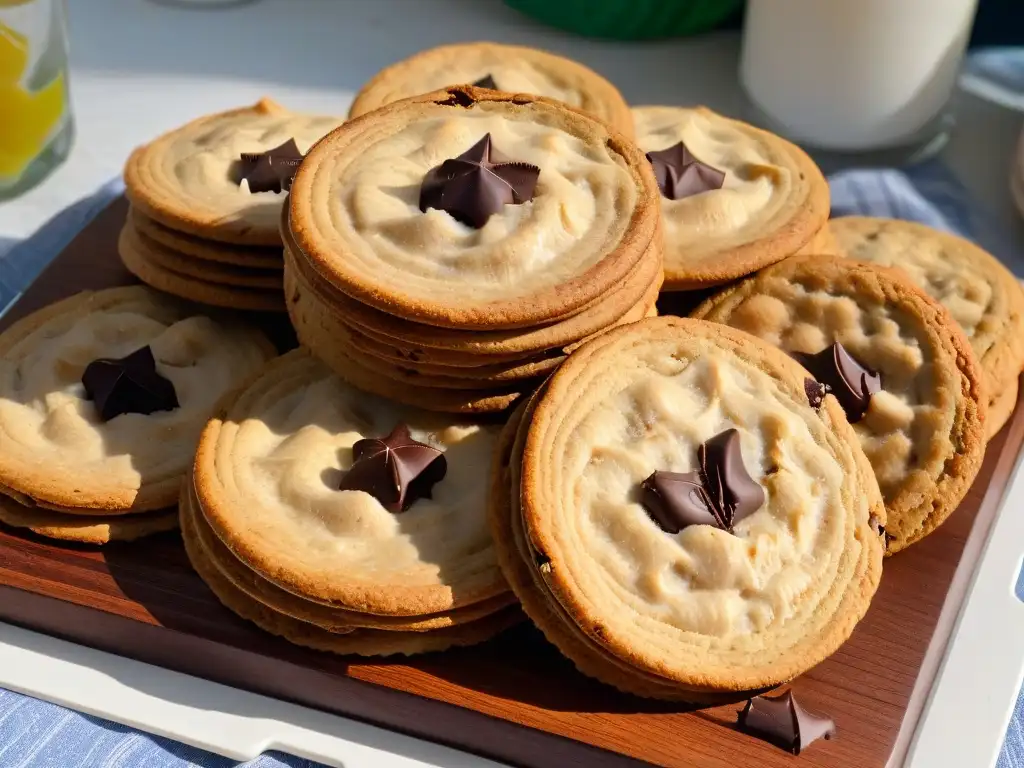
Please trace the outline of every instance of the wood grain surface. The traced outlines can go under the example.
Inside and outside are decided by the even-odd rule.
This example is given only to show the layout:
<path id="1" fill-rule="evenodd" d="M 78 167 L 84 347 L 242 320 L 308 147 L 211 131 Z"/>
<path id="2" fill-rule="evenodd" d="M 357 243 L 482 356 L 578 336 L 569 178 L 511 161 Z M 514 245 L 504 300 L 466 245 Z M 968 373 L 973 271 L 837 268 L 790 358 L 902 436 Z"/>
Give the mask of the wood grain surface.
<path id="1" fill-rule="evenodd" d="M 376 662 L 306 651 L 263 633 L 227 612 L 190 570 L 177 534 L 103 548 L 57 545 L 31 535 L 0 528 L 0 619 L 194 675 L 351 716 L 530 768 L 577 766 L 608 768 L 649 763 L 674 768 L 724 768 L 788 766 L 882 768 L 891 753 L 915 679 L 961 553 L 987 488 L 1004 486 L 1024 436 L 1024 409 L 1018 409 L 1007 428 L 991 443 L 984 467 L 963 505 L 935 534 L 886 562 L 881 587 L 865 620 L 837 654 L 792 684 L 806 708 L 833 716 L 840 731 L 834 740 L 816 743 L 797 758 L 734 729 L 737 705 L 699 711 L 628 697 L 578 674 L 532 627 L 522 626 L 478 647 L 405 659 Z M 80 235 L 0 323 L 0 328 L 28 312 L 75 291 L 132 282 L 115 255 L 116 236 L 127 209 L 119 200 Z M 289 334 L 278 328 L 284 345 Z"/>

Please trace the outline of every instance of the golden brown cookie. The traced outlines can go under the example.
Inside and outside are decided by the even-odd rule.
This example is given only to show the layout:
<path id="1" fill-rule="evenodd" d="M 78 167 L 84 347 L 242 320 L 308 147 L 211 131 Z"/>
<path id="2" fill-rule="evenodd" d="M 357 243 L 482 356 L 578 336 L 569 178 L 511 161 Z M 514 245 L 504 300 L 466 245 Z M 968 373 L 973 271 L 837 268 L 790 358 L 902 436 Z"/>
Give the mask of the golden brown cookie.
<path id="1" fill-rule="evenodd" d="M 356 391 L 304 351 L 295 350 L 273 362 L 222 408 L 204 429 L 195 460 L 195 491 L 208 524 L 241 562 L 265 579 L 302 598 L 351 611 L 393 616 L 419 616 L 457 610 L 497 597 L 508 590 L 497 565 L 486 521 L 486 500 L 491 453 L 499 427 L 425 412 Z M 380 441 L 404 426 L 414 440 L 440 456 L 443 473 L 426 486 L 412 485 L 402 509 L 389 506 L 382 496 L 386 483 L 342 489 L 369 470 L 359 440 Z"/>
<path id="2" fill-rule="evenodd" d="M 582 673 L 613 686 L 624 692 L 646 697 L 691 701 L 695 698 L 694 693 L 680 688 L 655 676 L 645 674 L 604 651 L 587 637 L 566 615 L 545 589 L 539 569 L 530 566 L 532 556 L 525 542 L 519 498 L 522 451 L 537 395 L 515 410 L 502 433 L 495 456 L 489 504 L 489 517 L 500 565 L 528 617 L 561 652 L 573 662 Z"/>
<path id="3" fill-rule="evenodd" d="M 125 267 L 140 280 L 153 288 L 192 301 L 213 306 L 239 310 L 281 312 L 285 311 L 282 291 L 265 288 L 251 288 L 230 286 L 202 279 L 169 269 L 151 260 L 126 237 L 123 230 L 118 245 L 118 253 Z"/>
<path id="4" fill-rule="evenodd" d="M 841 251 L 841 249 L 827 221 L 822 227 L 797 253 L 797 255 L 810 255 L 814 254 L 837 255 L 844 255 Z"/>
<path id="5" fill-rule="evenodd" d="M 312 301 L 330 308 L 330 313 L 368 339 L 391 349 L 396 355 L 455 366 L 528 360 L 569 348 L 583 339 L 620 322 L 633 322 L 656 301 L 661 284 L 661 263 L 659 258 L 647 258 L 623 283 L 579 313 L 563 321 L 524 329 L 475 331 L 433 327 L 392 316 L 359 303 L 332 288 L 304 267 L 289 248 L 285 254 L 286 291 L 291 301 L 302 301 L 296 297 L 308 291 L 315 295 Z"/>
<path id="6" fill-rule="evenodd" d="M 818 381 L 833 386 L 841 404 L 852 398 L 846 413 L 874 470 L 886 504 L 890 553 L 899 551 L 933 531 L 958 506 L 976 476 L 984 455 L 987 394 L 969 342 L 947 310 L 898 271 L 839 257 L 814 255 L 790 258 L 706 301 L 692 316 L 741 329 L 792 354 L 817 375 L 819 364 L 800 355 L 835 355 L 831 348 L 837 341 L 858 364 L 881 376 L 880 387 L 865 403 L 860 382 L 852 382 L 858 396 L 845 395 L 846 385 L 835 380 L 836 367 L 830 357 Z"/>
<path id="7" fill-rule="evenodd" d="M 989 400 L 986 418 L 986 437 L 990 440 L 997 434 L 1008 421 L 1017 406 L 1019 390 L 1019 381 L 1014 381 L 1004 388 L 1002 392 Z"/>
<path id="8" fill-rule="evenodd" d="M 299 645 L 327 652 L 365 656 L 408 655 L 444 650 L 453 647 L 471 645 L 487 640 L 521 621 L 522 615 L 518 608 L 507 608 L 474 622 L 422 632 L 401 632 L 361 628 L 346 632 L 332 632 L 276 611 L 255 600 L 236 587 L 213 563 L 199 541 L 194 529 L 186 517 L 182 522 L 182 536 L 189 559 L 198 574 L 225 607 L 264 630 Z"/>
<path id="9" fill-rule="evenodd" d="M 282 251 L 280 245 L 270 247 L 236 245 L 209 240 L 177 231 L 165 226 L 146 216 L 130 206 L 127 220 L 138 233 L 180 254 L 205 261 L 227 264 L 258 269 L 280 269 L 282 265 Z"/>
<path id="10" fill-rule="evenodd" d="M 202 117 L 163 135 L 133 152 L 125 168 L 126 193 L 135 209 L 169 228 L 211 240 L 255 246 L 273 246 L 279 244 L 278 217 L 286 196 L 272 191 L 252 193 L 241 173 L 242 153 L 262 153 L 294 140 L 299 152 L 304 153 L 321 137 L 342 122 L 341 118 L 294 113 L 269 99 L 263 99 L 255 105 Z"/>
<path id="11" fill-rule="evenodd" d="M 131 249 L 141 258 L 161 268 L 189 277 L 193 277 L 205 282 L 209 282 L 234 287 L 276 290 L 283 287 L 282 267 L 267 269 L 246 267 L 199 259 L 177 252 L 151 239 L 146 235 L 136 230 L 130 219 L 122 229 L 118 246 Z"/>
<path id="12" fill-rule="evenodd" d="M 78 515 L 59 512 L 39 507 L 29 507 L 19 503 L 9 496 L 0 493 L 0 521 L 9 526 L 27 529 L 38 535 L 65 541 L 100 545 L 115 541 L 129 541 L 162 532 L 176 529 L 178 525 L 177 509 L 129 515 Z"/>
<path id="13" fill-rule="evenodd" d="M 644 152 L 662 158 L 666 167 L 658 171 L 662 183 L 660 196 L 665 242 L 665 290 L 691 290 L 733 281 L 796 253 L 818 234 L 828 218 L 830 203 L 828 184 L 819 169 L 801 149 L 777 136 L 703 108 L 647 106 L 633 108 L 638 144 Z M 669 164 L 678 182 L 667 178 Z M 686 154 L 679 156 L 680 141 Z"/>
<path id="14" fill-rule="evenodd" d="M 478 414 L 504 411 L 518 400 L 536 384 L 535 380 L 515 381 L 491 387 L 448 389 L 410 384 L 397 378 L 369 369 L 354 359 L 331 332 L 322 312 L 308 310 L 304 302 L 288 301 L 289 316 L 300 343 L 311 351 L 337 375 L 356 388 L 411 406 L 439 412 L 458 414 Z"/>
<path id="15" fill-rule="evenodd" d="M 885 512 L 872 470 L 840 406 L 830 397 L 816 410 L 807 401 L 804 370 L 784 353 L 742 332 L 717 324 L 678 318 L 655 318 L 608 331 L 582 347 L 550 378 L 535 407 L 522 452 L 520 507 L 528 558 L 550 598 L 594 647 L 685 695 L 759 689 L 790 680 L 835 652 L 863 616 L 881 577 Z"/>
<path id="16" fill-rule="evenodd" d="M 901 268 L 918 285 L 947 308 L 966 334 L 987 380 L 989 396 L 992 401 L 1014 386 L 1024 366 L 1024 294 L 1016 277 L 993 256 L 967 240 L 914 222 L 864 217 L 842 217 L 831 221 L 830 226 L 844 254 L 860 260 Z M 989 437 L 999 431 L 1012 409 L 997 408 L 993 401 L 986 431 Z"/>
<path id="17" fill-rule="evenodd" d="M 384 377 L 409 384 L 414 392 L 420 388 L 435 389 L 478 389 L 491 387 L 516 386 L 518 382 L 534 380 L 552 371 L 581 340 L 561 348 L 545 349 L 533 357 L 521 357 L 511 361 L 489 362 L 491 357 L 417 347 L 406 351 L 399 340 L 382 340 L 347 324 L 289 269 L 285 279 L 289 312 L 304 344 L 328 361 L 339 352 L 369 371 Z M 617 325 L 642 319 L 649 310 L 657 293 L 656 283 L 651 290 L 650 305 L 634 307 L 615 323 Z"/>
<path id="18" fill-rule="evenodd" d="M 650 165 L 630 140 L 592 117 L 548 99 L 462 86 L 402 100 L 351 121 L 317 143 L 298 169 L 289 198 L 290 230 L 296 253 L 337 290 L 377 310 L 422 324 L 464 329 L 488 330 L 530 327 L 571 317 L 603 297 L 635 270 L 644 258 L 660 258 L 658 192 Z M 420 186 L 435 166 L 488 143 L 493 150 L 512 163 L 532 164 L 540 169 L 531 199 L 503 205 L 476 229 L 437 207 L 420 207 Z"/>
<path id="19" fill-rule="evenodd" d="M 349 632 L 354 629 L 367 628 L 392 631 L 420 632 L 454 626 L 478 620 L 515 604 L 514 596 L 509 592 L 458 610 L 415 617 L 378 616 L 346 610 L 303 599 L 277 586 L 242 564 L 220 540 L 209 526 L 195 498 L 192 482 L 190 477 L 183 485 L 180 505 L 181 517 L 187 519 L 183 526 L 189 528 L 193 537 L 205 552 L 208 560 L 240 591 L 274 611 L 304 622 L 316 625 L 331 632 Z"/>
<path id="20" fill-rule="evenodd" d="M 472 42 L 443 46 L 423 51 L 383 69 L 358 92 L 348 115 L 354 118 L 396 101 L 454 85 L 480 83 L 488 77 L 495 88 L 502 91 L 548 97 L 585 111 L 612 125 L 627 136 L 632 136 L 633 126 L 628 106 L 618 90 L 603 77 L 578 62 L 537 49 L 489 42 Z"/>
<path id="21" fill-rule="evenodd" d="M 220 400 L 277 353 L 262 333 L 233 319 L 139 286 L 80 293 L 27 316 L 0 333 L 0 492 L 25 503 L 66 513 L 106 516 L 164 509 L 175 504 L 182 475 L 190 466 L 200 432 Z M 140 386 L 146 391 L 173 386 L 174 402 L 162 395 L 150 412 L 140 408 L 137 391 L 121 385 L 135 381 L 136 370 L 153 370 Z M 82 381 L 93 363 L 114 373 L 97 384 L 92 400 Z M 149 350 L 149 367 L 141 364 L 120 371 L 113 363 L 96 363 L 102 360 L 119 360 Z"/>

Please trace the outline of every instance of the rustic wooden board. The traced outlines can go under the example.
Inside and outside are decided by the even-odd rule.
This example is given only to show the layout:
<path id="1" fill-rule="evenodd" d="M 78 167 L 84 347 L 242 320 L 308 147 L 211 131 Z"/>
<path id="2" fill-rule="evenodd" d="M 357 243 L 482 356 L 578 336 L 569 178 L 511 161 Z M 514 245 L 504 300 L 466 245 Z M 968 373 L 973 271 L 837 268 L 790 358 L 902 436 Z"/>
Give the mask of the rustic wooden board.
<path id="1" fill-rule="evenodd" d="M 260 632 L 223 609 L 189 567 L 177 535 L 167 534 L 140 542 L 103 548 L 61 546 L 7 529 L 0 530 L 0 619 L 208 679 L 351 716 L 531 768 L 582 766 L 604 768 L 639 765 L 641 760 L 672 768 L 734 768 L 747 765 L 881 768 L 891 753 L 920 666 L 961 553 L 988 486 L 1004 486 L 1024 436 L 1024 409 L 1019 409 L 1006 429 L 991 444 L 984 468 L 964 504 L 936 534 L 886 562 L 881 588 L 865 620 L 836 655 L 795 682 L 803 702 L 810 708 L 833 715 L 841 732 L 836 740 L 817 743 L 797 758 L 734 730 L 736 706 L 689 712 L 675 706 L 628 697 L 579 675 L 532 627 L 524 626 L 478 647 L 402 660 L 373 662 L 306 651 Z M 28 312 L 75 291 L 132 282 L 115 257 L 116 234 L 127 209 L 119 200 L 86 229 L 0 322 L 0 328 Z"/>

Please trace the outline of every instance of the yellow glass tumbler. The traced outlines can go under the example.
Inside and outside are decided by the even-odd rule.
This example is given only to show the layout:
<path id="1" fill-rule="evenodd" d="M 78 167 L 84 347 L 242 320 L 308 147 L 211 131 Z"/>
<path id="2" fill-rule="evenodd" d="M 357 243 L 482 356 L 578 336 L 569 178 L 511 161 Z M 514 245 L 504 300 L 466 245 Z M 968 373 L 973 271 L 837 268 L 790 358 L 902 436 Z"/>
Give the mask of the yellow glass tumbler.
<path id="1" fill-rule="evenodd" d="M 0 199 L 14 196 L 37 183 L 65 159 L 70 149 L 73 129 L 68 93 L 68 70 L 66 8 L 64 0 L 0 0 Z"/>

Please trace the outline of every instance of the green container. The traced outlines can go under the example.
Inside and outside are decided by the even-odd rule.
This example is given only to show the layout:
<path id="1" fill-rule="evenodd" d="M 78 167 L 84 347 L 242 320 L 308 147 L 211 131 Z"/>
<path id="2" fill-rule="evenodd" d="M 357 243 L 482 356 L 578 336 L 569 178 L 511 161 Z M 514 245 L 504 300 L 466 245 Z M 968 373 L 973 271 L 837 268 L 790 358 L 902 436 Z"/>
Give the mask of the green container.
<path id="1" fill-rule="evenodd" d="M 650 39 L 692 35 L 713 29 L 733 15 L 743 4 L 743 0 L 505 0 L 506 4 L 546 24 L 584 36 L 628 40 Z"/>

